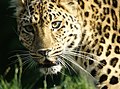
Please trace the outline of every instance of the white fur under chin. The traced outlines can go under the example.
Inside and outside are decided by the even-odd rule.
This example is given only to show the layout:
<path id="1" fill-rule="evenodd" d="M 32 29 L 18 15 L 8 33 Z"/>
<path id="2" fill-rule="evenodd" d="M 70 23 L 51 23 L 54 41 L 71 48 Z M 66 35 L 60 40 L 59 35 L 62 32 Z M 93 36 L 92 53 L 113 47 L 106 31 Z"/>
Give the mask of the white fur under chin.
<path id="1" fill-rule="evenodd" d="M 47 75 L 48 74 L 56 74 L 61 71 L 62 67 L 60 64 L 59 65 L 53 66 L 49 68 L 40 68 L 40 72 Z"/>

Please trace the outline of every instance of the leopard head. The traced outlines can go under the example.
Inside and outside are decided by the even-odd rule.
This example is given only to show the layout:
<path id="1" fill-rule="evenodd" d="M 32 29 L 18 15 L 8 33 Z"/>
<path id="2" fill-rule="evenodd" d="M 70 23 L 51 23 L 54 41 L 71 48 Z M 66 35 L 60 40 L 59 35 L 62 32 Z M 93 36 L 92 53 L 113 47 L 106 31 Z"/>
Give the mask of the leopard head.
<path id="1" fill-rule="evenodd" d="M 76 3 L 72 0 L 69 4 L 67 1 L 63 0 L 21 0 L 19 5 L 21 6 L 19 10 L 17 16 L 18 16 L 17 23 L 18 21 L 18 26 L 19 38 L 23 45 L 29 50 L 31 55 L 33 54 L 37 56 L 35 59 L 33 56 L 33 60 L 34 60 L 39 64 L 41 68 L 40 69 L 43 73 L 54 74 L 60 71 L 62 67 L 63 64 L 64 66 L 63 56 L 68 50 L 72 50 L 76 48 L 78 45 L 81 39 L 81 26 L 79 21 L 78 20 L 77 13 L 73 13 L 74 8 L 78 8 Z"/>

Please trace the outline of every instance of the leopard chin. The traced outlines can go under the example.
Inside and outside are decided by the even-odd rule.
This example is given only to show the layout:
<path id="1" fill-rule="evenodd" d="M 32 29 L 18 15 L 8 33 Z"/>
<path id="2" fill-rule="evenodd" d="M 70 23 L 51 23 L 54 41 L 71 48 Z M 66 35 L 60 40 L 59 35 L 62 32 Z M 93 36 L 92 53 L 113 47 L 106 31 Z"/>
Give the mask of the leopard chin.
<path id="1" fill-rule="evenodd" d="M 57 64 L 57 65 L 49 67 L 46 67 L 40 68 L 40 72 L 46 75 L 51 74 L 56 74 L 61 71 L 62 67 L 62 65 L 61 64 Z"/>
<path id="2" fill-rule="evenodd" d="M 37 62 L 39 67 L 40 72 L 44 74 L 45 75 L 52 74 L 56 74 L 61 71 L 62 67 L 62 65 L 60 61 L 62 59 L 60 59 L 56 57 L 56 61 L 53 61 L 55 62 L 48 60 L 50 59 L 45 58 L 42 60 L 45 60 L 41 62 L 43 63 Z M 54 57 L 53 59 L 55 59 Z"/>

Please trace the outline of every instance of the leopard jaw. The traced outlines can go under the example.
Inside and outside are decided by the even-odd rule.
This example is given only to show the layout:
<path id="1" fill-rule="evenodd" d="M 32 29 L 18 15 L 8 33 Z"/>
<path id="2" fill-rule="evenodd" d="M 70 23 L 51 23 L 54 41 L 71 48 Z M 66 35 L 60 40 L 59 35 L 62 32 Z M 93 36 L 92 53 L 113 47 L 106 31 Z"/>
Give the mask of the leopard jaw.
<path id="1" fill-rule="evenodd" d="M 47 68 L 40 68 L 40 72 L 46 75 L 49 74 L 56 74 L 61 71 L 62 67 L 61 64 L 60 64 Z"/>

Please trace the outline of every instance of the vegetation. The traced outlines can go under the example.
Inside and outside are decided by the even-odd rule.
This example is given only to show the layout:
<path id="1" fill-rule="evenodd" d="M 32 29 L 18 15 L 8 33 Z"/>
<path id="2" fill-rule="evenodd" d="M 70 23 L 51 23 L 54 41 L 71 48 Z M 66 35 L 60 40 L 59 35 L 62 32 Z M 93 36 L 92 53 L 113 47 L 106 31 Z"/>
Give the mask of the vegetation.
<path id="1" fill-rule="evenodd" d="M 38 88 L 41 89 L 95 89 L 94 85 L 89 81 L 88 82 L 88 78 L 87 80 L 84 75 L 80 77 L 76 76 L 66 75 L 67 76 L 62 75 L 61 78 L 61 83 L 58 85 L 57 86 L 55 85 L 51 88 L 47 88 L 48 85 L 47 80 L 44 80 L 43 84 L 44 84 L 43 88 Z M 21 58 L 17 58 L 19 59 L 19 69 L 18 66 L 15 66 L 15 71 L 14 78 L 9 82 L 6 81 L 6 79 L 5 81 L 3 77 L 0 77 L 0 89 L 39 89 L 37 88 L 32 88 L 35 84 L 35 83 L 31 78 L 31 82 L 33 82 L 33 84 L 28 83 L 28 85 L 25 85 L 27 86 L 23 88 L 21 83 L 22 69 L 22 63 L 20 59 Z M 35 81 L 37 81 L 36 79 Z M 30 87 L 27 87 L 28 86 Z"/>

